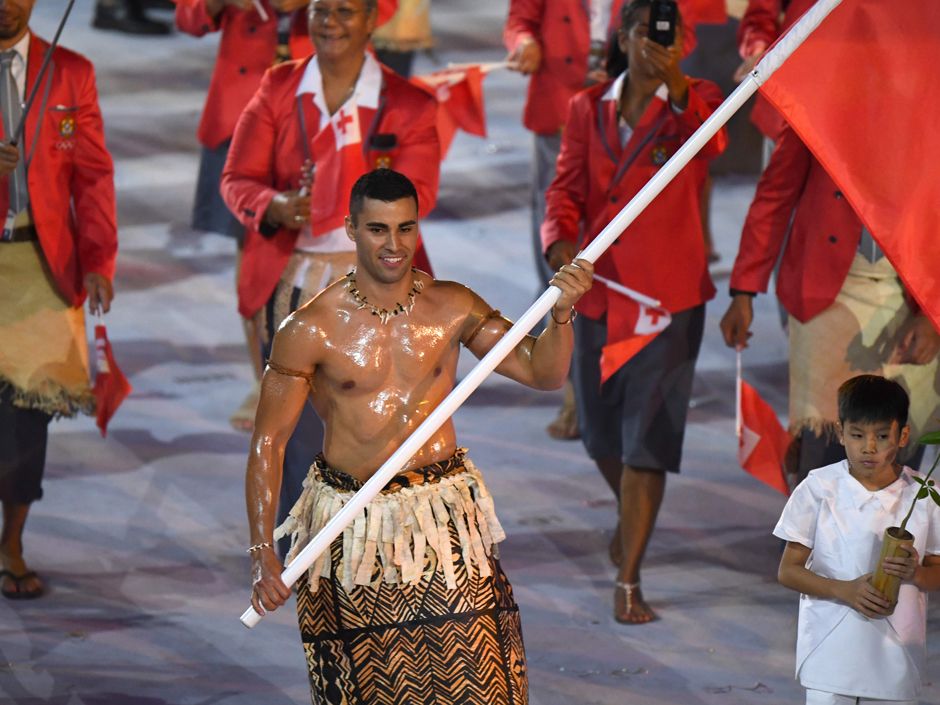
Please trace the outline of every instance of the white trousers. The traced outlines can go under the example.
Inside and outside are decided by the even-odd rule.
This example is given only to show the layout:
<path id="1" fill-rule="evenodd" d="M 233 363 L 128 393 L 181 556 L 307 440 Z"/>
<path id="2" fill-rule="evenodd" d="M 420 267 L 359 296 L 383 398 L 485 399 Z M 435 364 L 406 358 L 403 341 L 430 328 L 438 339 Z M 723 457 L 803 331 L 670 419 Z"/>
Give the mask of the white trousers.
<path id="1" fill-rule="evenodd" d="M 810 689 L 806 689 L 806 705 L 918 705 L 918 701 L 912 700 L 883 700 L 844 695 L 817 690 Z"/>

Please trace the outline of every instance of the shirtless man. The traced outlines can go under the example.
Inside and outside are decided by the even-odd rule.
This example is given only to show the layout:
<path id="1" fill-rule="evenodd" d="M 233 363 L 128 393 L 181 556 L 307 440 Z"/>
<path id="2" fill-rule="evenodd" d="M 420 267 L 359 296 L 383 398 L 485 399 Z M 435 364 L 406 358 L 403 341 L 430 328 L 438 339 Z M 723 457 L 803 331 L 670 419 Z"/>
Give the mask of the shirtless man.
<path id="1" fill-rule="evenodd" d="M 477 357 L 483 357 L 511 325 L 469 288 L 453 282 L 439 281 L 410 266 L 418 238 L 418 196 L 410 181 L 398 172 L 380 169 L 362 176 L 353 188 L 345 230 L 356 246 L 357 267 L 352 274 L 330 286 L 285 320 L 276 336 L 265 375 L 248 464 L 246 494 L 250 526 L 254 608 L 261 614 L 285 603 L 291 592 L 280 580 L 282 566 L 271 546 L 275 537 L 274 514 L 284 445 L 309 395 L 325 427 L 324 455 L 311 469 L 303 494 L 286 525 L 295 537 L 294 555 L 453 389 L 461 342 Z M 338 687 L 351 703 L 432 702 L 451 689 L 456 703 L 469 687 L 488 703 L 526 703 L 527 683 L 517 609 L 493 548 L 503 535 L 481 476 L 457 445 L 452 421 L 444 424 L 309 573 L 298 582 L 298 612 L 315 702 L 335 702 Z M 571 318 L 574 303 L 591 287 L 593 265 L 580 259 L 560 269 L 551 282 L 563 291 L 541 336 L 525 338 L 496 370 L 535 389 L 559 389 L 566 378 L 573 345 Z M 433 691 L 415 687 L 429 677 L 436 683 Z"/>

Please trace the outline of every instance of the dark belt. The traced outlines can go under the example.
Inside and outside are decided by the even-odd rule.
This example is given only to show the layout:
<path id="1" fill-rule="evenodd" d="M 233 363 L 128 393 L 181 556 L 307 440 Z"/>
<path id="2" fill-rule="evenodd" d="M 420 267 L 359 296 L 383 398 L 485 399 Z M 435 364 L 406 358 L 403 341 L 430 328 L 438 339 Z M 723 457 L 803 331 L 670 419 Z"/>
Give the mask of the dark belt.
<path id="1" fill-rule="evenodd" d="M 34 225 L 28 225 L 26 226 L 16 227 L 11 230 L 7 238 L 0 237 L 0 242 L 29 242 L 38 240 L 38 235 Z"/>

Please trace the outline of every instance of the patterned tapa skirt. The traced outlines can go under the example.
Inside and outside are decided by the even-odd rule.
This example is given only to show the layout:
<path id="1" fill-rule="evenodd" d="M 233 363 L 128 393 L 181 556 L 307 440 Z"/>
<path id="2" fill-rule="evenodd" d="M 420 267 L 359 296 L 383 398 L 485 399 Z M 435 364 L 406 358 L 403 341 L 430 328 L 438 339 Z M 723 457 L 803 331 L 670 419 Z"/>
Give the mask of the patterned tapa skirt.
<path id="1" fill-rule="evenodd" d="M 527 673 L 519 613 L 510 584 L 499 564 L 496 544 L 504 535 L 479 472 L 460 449 L 451 459 L 397 475 L 331 547 L 298 582 L 297 604 L 300 629 L 308 666 L 313 704 L 337 705 L 523 705 L 528 703 Z M 275 536 L 294 535 L 289 561 L 348 500 L 362 484 L 344 473 L 330 469 L 321 457 L 312 467 L 301 498 Z"/>

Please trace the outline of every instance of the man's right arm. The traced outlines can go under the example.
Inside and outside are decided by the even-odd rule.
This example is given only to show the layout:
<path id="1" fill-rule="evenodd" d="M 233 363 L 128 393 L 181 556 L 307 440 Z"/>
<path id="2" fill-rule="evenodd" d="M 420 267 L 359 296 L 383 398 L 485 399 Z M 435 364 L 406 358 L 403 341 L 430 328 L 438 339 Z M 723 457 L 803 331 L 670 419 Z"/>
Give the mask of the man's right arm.
<path id="1" fill-rule="evenodd" d="M 317 342 L 314 328 L 295 315 L 288 318 L 274 338 L 270 361 L 263 376 L 254 432 L 250 444 L 246 475 L 246 503 L 250 533 L 249 546 L 264 546 L 252 551 L 252 604 L 260 614 L 277 608 L 289 598 L 290 592 L 280 578 L 282 567 L 277 555 L 273 538 L 276 509 L 281 485 L 285 447 L 298 421 L 310 391 L 310 383 L 316 364 Z"/>
<path id="2" fill-rule="evenodd" d="M 178 29 L 182 32 L 199 37 L 211 32 L 219 31 L 220 27 L 219 21 L 222 11 L 227 4 L 243 5 L 247 7 L 251 7 L 251 0 L 224 0 L 176 0 L 175 23 Z"/>
<path id="3" fill-rule="evenodd" d="M 542 53 L 540 42 L 540 28 L 545 9 L 545 0 L 510 0 L 509 11 L 503 33 L 504 43 L 508 52 L 507 60 L 510 69 L 526 74 L 535 73 L 541 65 Z"/>
<path id="4" fill-rule="evenodd" d="M 810 152 L 792 129 L 786 128 L 781 134 L 768 165 L 760 179 L 742 231 L 741 239 L 730 282 L 733 299 L 721 322 L 720 327 L 726 344 L 732 347 L 746 347 L 753 315 L 752 298 L 757 292 L 766 292 L 769 280 L 784 244 L 792 216 L 803 192 L 812 162 Z"/>
<path id="5" fill-rule="evenodd" d="M 271 236 L 281 227 L 297 229 L 309 218 L 309 196 L 302 196 L 295 190 L 279 192 L 275 185 L 275 172 L 276 148 L 279 126 L 271 106 L 275 100 L 272 71 L 267 71 L 259 87 L 237 122 L 221 180 L 220 190 L 224 201 L 233 214 L 246 228 Z"/>

